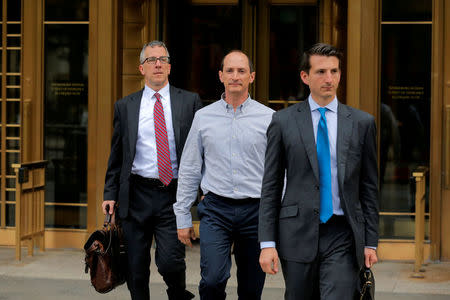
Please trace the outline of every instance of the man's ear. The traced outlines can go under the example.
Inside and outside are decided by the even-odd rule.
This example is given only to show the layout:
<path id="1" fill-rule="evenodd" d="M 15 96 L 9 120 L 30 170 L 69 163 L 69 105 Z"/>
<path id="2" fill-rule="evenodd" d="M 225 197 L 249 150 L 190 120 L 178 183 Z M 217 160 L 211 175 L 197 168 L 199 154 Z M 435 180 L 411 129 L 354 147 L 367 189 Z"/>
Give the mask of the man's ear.
<path id="1" fill-rule="evenodd" d="M 141 74 L 141 75 L 145 75 L 143 66 L 141 63 L 139 66 L 139 70 Z"/>
<path id="2" fill-rule="evenodd" d="M 219 78 L 222 83 L 224 82 L 222 76 L 223 75 L 222 71 L 219 71 L 218 74 L 219 74 Z"/>
<path id="3" fill-rule="evenodd" d="M 300 77 L 304 84 L 308 85 L 309 87 L 309 74 L 307 72 L 303 71 L 300 72 Z"/>
<path id="4" fill-rule="evenodd" d="M 256 74 L 255 72 L 251 72 L 250 75 L 250 83 L 252 83 L 254 81 Z"/>

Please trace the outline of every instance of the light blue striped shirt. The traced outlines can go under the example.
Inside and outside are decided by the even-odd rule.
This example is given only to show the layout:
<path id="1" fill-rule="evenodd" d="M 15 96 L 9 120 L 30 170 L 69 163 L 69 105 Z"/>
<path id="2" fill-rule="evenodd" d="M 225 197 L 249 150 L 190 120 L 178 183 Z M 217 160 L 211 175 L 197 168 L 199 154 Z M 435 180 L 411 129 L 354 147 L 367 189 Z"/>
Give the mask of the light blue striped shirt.
<path id="1" fill-rule="evenodd" d="M 266 146 L 266 130 L 272 118 L 273 110 L 248 97 L 235 111 L 224 99 L 224 94 L 221 99 L 197 111 L 184 147 L 178 174 L 177 202 L 173 205 L 178 229 L 193 227 L 190 209 L 196 199 L 199 184 L 204 194 L 211 192 L 221 196 L 234 199 L 255 198 L 260 198 Z"/>

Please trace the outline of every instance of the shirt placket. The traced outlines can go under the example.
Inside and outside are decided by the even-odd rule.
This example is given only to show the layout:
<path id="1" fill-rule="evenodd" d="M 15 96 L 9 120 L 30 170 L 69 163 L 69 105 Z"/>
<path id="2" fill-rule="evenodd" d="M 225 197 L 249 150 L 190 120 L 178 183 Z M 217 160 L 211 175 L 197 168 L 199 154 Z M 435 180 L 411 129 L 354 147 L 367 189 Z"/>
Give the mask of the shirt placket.
<path id="1" fill-rule="evenodd" d="M 239 141 L 238 134 L 239 136 L 238 115 L 238 110 L 231 110 L 231 145 L 230 150 L 231 154 L 230 161 L 232 183 L 233 193 L 235 196 L 239 192 L 238 167 L 239 163 L 238 162 L 240 153 L 239 148 Z"/>

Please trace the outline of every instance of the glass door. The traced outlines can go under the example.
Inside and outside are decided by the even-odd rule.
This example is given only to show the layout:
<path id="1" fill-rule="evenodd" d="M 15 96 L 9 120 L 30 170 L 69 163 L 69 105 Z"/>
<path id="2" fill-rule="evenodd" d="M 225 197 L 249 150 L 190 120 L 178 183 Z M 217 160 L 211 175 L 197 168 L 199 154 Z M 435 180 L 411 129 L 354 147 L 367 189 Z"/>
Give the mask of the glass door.
<path id="1" fill-rule="evenodd" d="M 319 41 L 319 6 L 315 3 L 302 3 L 303 1 L 287 4 L 277 1 L 280 3 L 270 5 L 268 11 L 268 30 L 264 33 L 261 29 L 258 33 L 258 39 L 268 39 L 267 52 L 260 53 L 259 62 L 260 72 L 265 74 L 258 83 L 258 93 L 271 108 L 278 110 L 303 100 L 307 98 L 309 94 L 309 88 L 300 81 L 300 73 L 299 69 L 300 65 L 301 55 L 304 51 Z"/>
<path id="2" fill-rule="evenodd" d="M 223 90 L 223 85 L 219 82 L 218 73 L 223 56 L 232 49 L 240 49 L 247 53 L 255 65 L 256 80 L 250 91 L 253 98 L 274 108 L 279 109 L 303 99 L 309 94 L 300 83 L 299 72 L 299 54 L 319 40 L 319 6 L 317 1 L 255 1 L 243 0 L 239 1 L 197 0 L 187 1 L 169 0 L 160 2 L 160 9 L 159 36 L 167 43 L 171 55 L 172 65 L 170 80 L 175 86 L 198 92 L 205 104 L 218 100 Z"/>
<path id="3" fill-rule="evenodd" d="M 44 150 L 44 157 L 48 162 L 46 178 L 45 211 L 45 228 L 71 229 L 87 229 L 87 155 L 88 95 L 88 47 L 89 25 L 89 0 L 75 0 L 62 5 L 60 1 L 52 0 L 45 0 L 44 5 L 45 12 L 44 27 Z"/>
<path id="4" fill-rule="evenodd" d="M 417 0 L 389 1 L 384 0 L 382 4 L 381 35 L 381 80 L 380 105 L 380 239 L 410 241 L 414 240 L 415 198 L 414 190 L 415 186 L 411 179 L 412 172 L 419 166 L 430 167 L 431 77 L 432 14 L 432 3 L 428 1 Z M 426 239 L 429 239 L 429 226 L 430 210 L 427 196 L 426 201 Z M 427 195 L 429 189 L 429 180 L 427 180 Z"/>
<path id="5" fill-rule="evenodd" d="M 245 20 L 242 20 L 242 9 L 238 1 L 230 1 L 226 4 L 214 4 L 210 1 L 188 1 L 170 0 L 161 2 L 161 30 L 160 35 L 167 44 L 170 52 L 172 68 L 170 78 L 171 83 L 175 86 L 197 92 L 205 103 L 210 103 L 220 98 L 223 88 L 218 78 L 218 72 L 222 58 L 229 50 L 242 48 L 242 30 Z"/>

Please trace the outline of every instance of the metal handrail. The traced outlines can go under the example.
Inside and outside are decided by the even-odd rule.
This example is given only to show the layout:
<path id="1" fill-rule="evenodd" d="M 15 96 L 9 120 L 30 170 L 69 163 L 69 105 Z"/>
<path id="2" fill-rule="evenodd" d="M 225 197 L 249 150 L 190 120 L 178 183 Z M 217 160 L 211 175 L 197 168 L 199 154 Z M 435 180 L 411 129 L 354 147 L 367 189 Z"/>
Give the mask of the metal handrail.
<path id="1" fill-rule="evenodd" d="M 29 163 L 12 164 L 12 168 L 16 171 L 16 201 L 15 216 L 16 238 L 16 259 L 21 261 L 21 246 L 22 240 L 26 242 L 29 256 L 33 256 L 33 250 L 35 243 L 39 241 L 40 250 L 45 252 L 45 230 L 44 209 L 45 171 L 47 161 L 37 161 Z"/>
<path id="2" fill-rule="evenodd" d="M 422 268 L 424 261 L 424 251 L 425 229 L 425 209 L 426 187 L 426 178 L 429 171 L 428 167 L 421 166 L 414 170 L 412 174 L 415 180 L 415 211 L 416 209 L 415 218 L 415 257 L 414 272 L 412 277 L 417 278 L 424 278 L 423 272 L 426 270 Z"/>

